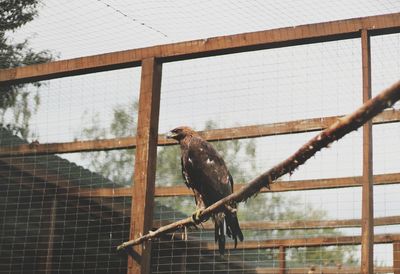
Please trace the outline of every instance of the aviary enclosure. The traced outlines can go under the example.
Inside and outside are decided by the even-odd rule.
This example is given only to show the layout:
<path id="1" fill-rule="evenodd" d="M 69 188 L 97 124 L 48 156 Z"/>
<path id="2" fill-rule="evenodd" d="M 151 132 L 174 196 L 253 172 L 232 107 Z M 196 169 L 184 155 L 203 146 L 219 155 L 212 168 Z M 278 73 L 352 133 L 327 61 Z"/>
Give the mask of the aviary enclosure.
<path id="1" fill-rule="evenodd" d="M 1 129 L 0 165 L 1 273 L 312 273 L 400 273 L 400 115 L 399 104 L 392 105 L 363 126 L 318 152 L 305 163 L 273 183 L 270 190 L 263 188 L 259 194 L 240 204 L 238 215 L 245 239 L 235 250 L 229 240 L 227 254 L 221 257 L 213 240 L 212 224 L 209 220 L 197 229 L 180 229 L 118 252 L 117 245 L 146 234 L 151 230 L 185 218 L 195 210 L 191 191 L 184 186 L 181 176 L 179 154 L 176 143 L 165 139 L 163 133 L 179 125 L 191 125 L 221 151 L 234 178 L 236 191 L 252 179 L 287 158 L 315 135 L 359 108 L 362 104 L 400 80 L 400 13 L 390 14 L 312 24 L 161 45 L 58 61 L 43 64 L 0 70 L 1 87 L 37 82 L 45 110 L 30 123 L 31 130 L 46 129 L 39 135 L 24 139 L 6 128 Z M 81 130 L 70 133 L 73 124 L 80 124 Z M 36 87 L 26 86 L 27 91 L 36 93 Z"/>

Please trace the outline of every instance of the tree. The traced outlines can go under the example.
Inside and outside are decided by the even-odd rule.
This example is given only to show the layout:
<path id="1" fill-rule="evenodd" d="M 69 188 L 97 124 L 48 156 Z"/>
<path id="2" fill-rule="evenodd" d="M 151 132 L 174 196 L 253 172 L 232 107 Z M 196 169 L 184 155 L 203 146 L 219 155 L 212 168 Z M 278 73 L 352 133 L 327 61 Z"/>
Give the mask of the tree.
<path id="1" fill-rule="evenodd" d="M 279 194 L 260 194 L 255 198 L 249 199 L 245 205 L 240 204 L 238 212 L 240 221 L 265 220 L 323 220 L 326 216 L 326 212 L 311 207 L 306 210 L 299 210 L 299 203 Z M 237 182 L 245 182 L 254 177 L 258 173 L 255 166 L 256 148 L 256 143 L 254 139 L 247 140 L 232 140 L 212 143 L 223 156 L 236 183 Z M 119 185 L 130 185 L 133 174 L 134 150 L 117 150 L 115 151 L 101 151 L 83 155 L 82 157 L 95 172 L 100 172 Z M 93 139 L 104 138 L 108 136 L 121 137 L 135 135 L 136 121 L 133 114 L 137 112 L 137 103 L 130 106 L 116 106 L 112 123 L 108 129 L 100 129 L 99 124 L 98 114 L 88 120 L 92 125 L 83 131 L 86 138 Z M 306 248 L 293 249 L 288 253 L 289 261 L 293 264 L 309 265 L 327 262 L 352 264 L 356 263 L 353 247 L 339 247 Z M 180 148 L 176 146 L 166 146 L 158 149 L 157 160 L 156 180 L 159 185 L 168 186 L 183 184 L 180 162 Z M 245 231 L 245 238 L 261 237 L 262 239 L 274 237 L 314 236 L 331 234 L 339 236 L 341 232 L 331 229 L 316 229 L 310 230 L 260 231 Z M 195 208 L 192 197 L 172 197 L 170 198 L 160 198 L 156 200 L 165 207 L 163 209 L 190 215 Z M 219 127 L 214 121 L 207 121 L 204 128 L 207 130 Z M 270 251 L 260 251 L 266 253 Z"/>
<path id="2" fill-rule="evenodd" d="M 45 50 L 37 52 L 30 48 L 28 38 L 21 42 L 14 42 L 8 35 L 27 23 L 33 20 L 38 13 L 39 0 L 12 0 L 8 1 L 0 1 L 0 69 L 6 69 L 21 66 L 47 62 L 53 59 L 52 55 L 49 51 Z M 37 87 L 40 87 L 40 83 L 34 83 L 33 86 L 36 87 L 36 92 L 32 92 L 32 90 L 28 90 L 27 85 L 22 84 L 12 85 L 0 85 L 0 120 L 1 126 L 5 127 L 24 138 L 27 138 L 29 134 L 29 121 L 31 116 L 37 109 L 40 103 L 40 98 Z"/>

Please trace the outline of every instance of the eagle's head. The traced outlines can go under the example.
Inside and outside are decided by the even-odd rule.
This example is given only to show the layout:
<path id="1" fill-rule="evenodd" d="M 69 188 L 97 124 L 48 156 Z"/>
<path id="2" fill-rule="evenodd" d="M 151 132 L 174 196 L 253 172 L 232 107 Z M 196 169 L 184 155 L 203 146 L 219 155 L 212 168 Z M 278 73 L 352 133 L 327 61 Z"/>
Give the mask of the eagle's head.
<path id="1" fill-rule="evenodd" d="M 185 126 L 181 126 L 174 129 L 167 133 L 166 137 L 172 139 L 179 141 L 183 140 L 185 137 L 190 136 L 194 136 L 198 134 L 195 131 L 189 127 Z"/>

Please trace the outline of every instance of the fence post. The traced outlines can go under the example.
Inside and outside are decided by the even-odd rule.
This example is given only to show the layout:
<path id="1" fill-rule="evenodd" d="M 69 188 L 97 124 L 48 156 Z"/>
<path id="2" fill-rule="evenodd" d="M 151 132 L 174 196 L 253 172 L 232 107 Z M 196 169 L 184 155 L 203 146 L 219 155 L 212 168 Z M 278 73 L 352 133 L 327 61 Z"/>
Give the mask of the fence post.
<path id="1" fill-rule="evenodd" d="M 285 246 L 280 246 L 279 249 L 279 253 L 278 257 L 279 263 L 279 274 L 285 274 L 286 272 L 286 250 Z"/>
<path id="2" fill-rule="evenodd" d="M 38 247 L 37 265 L 37 269 L 31 269 L 36 273 L 41 273 L 48 274 L 52 273 L 52 266 L 55 231 L 56 220 L 57 216 L 57 202 L 55 194 L 54 196 L 48 196 L 44 197 L 40 223 L 40 235 Z"/>
<path id="3" fill-rule="evenodd" d="M 161 79 L 162 65 L 154 58 L 149 58 L 142 61 L 141 83 L 138 114 L 137 137 L 137 144 L 136 148 L 134 178 L 132 193 L 131 225 L 130 230 L 130 238 L 132 239 L 146 233 L 152 228 L 155 184 L 156 162 L 157 151 L 158 129 L 160 99 Z M 151 242 L 148 242 L 134 247 L 131 255 L 128 259 L 128 274 L 150 273 Z"/>
<path id="4" fill-rule="evenodd" d="M 373 186 L 372 145 L 372 122 L 368 121 L 363 127 L 363 174 L 362 197 L 362 218 L 361 259 L 361 273 L 364 274 L 373 273 L 373 246 L 374 242 L 373 235 L 373 230 L 374 226 L 373 219 Z M 371 98 L 371 72 L 370 37 L 367 30 L 363 29 L 361 33 L 362 63 L 363 100 L 364 103 Z"/>
<path id="5" fill-rule="evenodd" d="M 397 241 L 393 242 L 393 273 L 396 274 L 400 274 L 400 241 Z"/>

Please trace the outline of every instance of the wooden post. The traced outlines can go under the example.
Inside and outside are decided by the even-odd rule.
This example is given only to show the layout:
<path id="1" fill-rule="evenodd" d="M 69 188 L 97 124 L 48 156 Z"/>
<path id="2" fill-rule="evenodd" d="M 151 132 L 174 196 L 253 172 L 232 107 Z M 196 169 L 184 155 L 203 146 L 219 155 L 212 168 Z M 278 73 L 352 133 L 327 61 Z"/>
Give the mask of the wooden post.
<path id="1" fill-rule="evenodd" d="M 394 243 L 393 241 L 393 273 L 396 274 L 400 274 L 400 243 L 399 241 L 395 241 Z"/>
<path id="2" fill-rule="evenodd" d="M 365 274 L 369 273 L 373 273 L 373 231 L 374 227 L 373 218 L 373 173 L 372 150 L 372 122 L 370 121 L 363 125 L 363 174 L 362 197 L 362 219 L 361 264 L 361 273 Z M 363 29 L 361 32 L 362 56 L 363 101 L 364 102 L 368 101 L 371 97 L 371 69 L 370 46 L 370 38 L 367 30 Z"/>
<path id="3" fill-rule="evenodd" d="M 138 120 L 137 133 L 137 142 L 135 162 L 135 168 L 132 197 L 131 223 L 130 236 L 131 239 L 138 237 L 142 234 L 148 233 L 152 225 L 154 201 L 156 162 L 160 97 L 162 65 L 153 58 L 143 60 L 142 65 L 141 86 L 140 90 Z M 146 273 L 150 273 L 151 242 L 133 247 L 132 255 L 128 260 L 128 274 Z"/>
<path id="4" fill-rule="evenodd" d="M 286 272 L 286 250 L 285 246 L 280 246 L 279 249 L 279 253 L 278 257 L 279 263 L 279 274 L 285 274 Z"/>
<path id="5" fill-rule="evenodd" d="M 36 273 L 43 273 L 47 274 L 52 273 L 53 248 L 54 242 L 54 235 L 56 220 L 56 215 L 57 203 L 55 195 L 54 197 L 44 197 L 42 213 L 40 228 L 41 234 L 39 241 L 37 263 Z M 34 271 L 34 269 L 31 270 Z"/>

